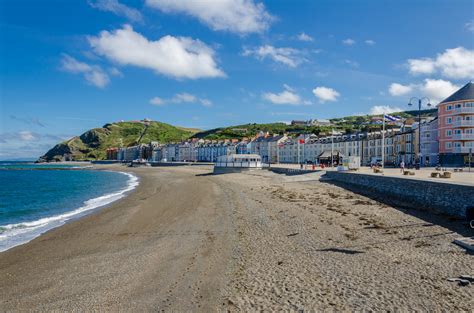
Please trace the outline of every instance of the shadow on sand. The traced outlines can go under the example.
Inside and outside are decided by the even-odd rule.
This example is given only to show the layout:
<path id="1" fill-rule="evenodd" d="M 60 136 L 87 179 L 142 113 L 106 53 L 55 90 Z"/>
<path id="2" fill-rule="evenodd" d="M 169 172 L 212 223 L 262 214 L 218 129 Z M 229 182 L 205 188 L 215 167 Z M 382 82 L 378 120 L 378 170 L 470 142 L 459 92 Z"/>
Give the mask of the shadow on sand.
<path id="1" fill-rule="evenodd" d="M 474 236 L 474 229 L 470 228 L 466 220 L 450 216 L 445 214 L 434 212 L 416 205 L 400 198 L 384 194 L 383 195 L 375 191 L 368 189 L 355 186 L 351 184 L 343 183 L 327 179 L 320 179 L 321 182 L 337 186 L 353 192 L 367 197 L 378 202 L 388 205 L 402 212 L 413 216 L 422 220 L 427 223 L 418 223 L 410 225 L 396 226 L 395 227 L 399 228 L 415 226 L 422 226 L 429 227 L 435 224 L 448 229 L 453 232 L 460 234 L 460 236 L 469 237 Z"/>

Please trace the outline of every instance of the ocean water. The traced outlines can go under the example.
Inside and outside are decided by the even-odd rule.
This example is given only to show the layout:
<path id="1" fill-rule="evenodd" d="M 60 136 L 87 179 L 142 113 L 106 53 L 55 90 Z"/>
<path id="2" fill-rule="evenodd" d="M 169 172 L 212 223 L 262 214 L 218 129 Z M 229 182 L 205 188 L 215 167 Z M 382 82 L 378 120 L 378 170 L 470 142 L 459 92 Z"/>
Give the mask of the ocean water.
<path id="1" fill-rule="evenodd" d="M 0 162 L 0 251 L 4 251 L 17 245 L 27 242 L 48 230 L 62 225 L 68 221 L 85 215 L 100 207 L 124 197 L 126 193 L 134 189 L 138 184 L 138 178 L 127 173 L 91 170 L 86 167 L 77 166 L 48 164 L 40 165 L 30 163 L 10 162 Z"/>

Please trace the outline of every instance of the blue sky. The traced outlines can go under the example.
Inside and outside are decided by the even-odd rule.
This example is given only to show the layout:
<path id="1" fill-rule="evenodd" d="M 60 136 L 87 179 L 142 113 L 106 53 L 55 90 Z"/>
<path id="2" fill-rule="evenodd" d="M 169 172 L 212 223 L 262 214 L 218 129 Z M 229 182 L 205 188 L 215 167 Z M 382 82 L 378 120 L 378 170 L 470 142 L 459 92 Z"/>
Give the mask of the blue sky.
<path id="1" fill-rule="evenodd" d="M 37 157 L 59 141 L 108 122 L 148 118 L 176 125 L 206 129 L 215 127 L 252 122 L 290 121 L 294 119 L 325 118 L 407 109 L 407 100 L 412 96 L 428 96 L 434 104 L 474 77 L 474 0 L 358 1 L 354 0 L 272 1 L 248 0 L 209 0 L 205 1 L 159 0 L 44 0 L 2 0 L 0 4 L 0 55 L 1 109 L 0 142 L 0 159 L 23 157 Z"/>

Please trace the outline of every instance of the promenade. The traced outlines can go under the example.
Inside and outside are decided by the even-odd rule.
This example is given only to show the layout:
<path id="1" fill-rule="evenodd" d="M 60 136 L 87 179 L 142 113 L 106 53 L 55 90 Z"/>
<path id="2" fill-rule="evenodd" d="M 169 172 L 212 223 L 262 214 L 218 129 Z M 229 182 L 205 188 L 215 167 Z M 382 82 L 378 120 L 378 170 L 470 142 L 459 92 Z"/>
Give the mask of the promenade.
<path id="1" fill-rule="evenodd" d="M 457 184 L 463 185 L 474 186 L 474 168 L 472 168 L 470 173 L 468 168 L 463 168 L 463 172 L 454 172 L 453 168 L 448 168 L 447 171 L 451 172 L 451 178 L 432 178 L 431 173 L 436 171 L 436 169 L 432 167 L 422 168 L 418 170 L 410 169 L 416 175 L 403 175 L 399 168 L 384 168 L 382 173 L 374 173 L 370 167 L 362 167 L 355 171 L 350 171 L 350 173 L 371 175 L 378 176 L 385 176 L 417 180 L 424 180 L 433 182 Z M 271 164 L 271 168 L 280 168 L 301 169 L 299 164 L 282 164 Z M 336 171 L 336 168 L 326 167 L 325 166 L 324 171 Z M 308 170 L 312 169 L 312 165 L 307 165 L 302 168 Z M 321 170 L 322 167 L 316 166 L 315 170 Z"/>

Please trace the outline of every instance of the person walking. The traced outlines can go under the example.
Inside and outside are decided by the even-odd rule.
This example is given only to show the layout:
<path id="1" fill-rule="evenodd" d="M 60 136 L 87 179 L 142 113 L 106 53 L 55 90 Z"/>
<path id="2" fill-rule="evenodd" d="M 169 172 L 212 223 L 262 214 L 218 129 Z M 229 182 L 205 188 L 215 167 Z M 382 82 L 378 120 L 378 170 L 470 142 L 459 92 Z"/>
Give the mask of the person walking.
<path id="1" fill-rule="evenodd" d="M 400 167 L 401 173 L 403 173 L 405 168 L 405 164 L 403 160 L 400 162 Z"/>

